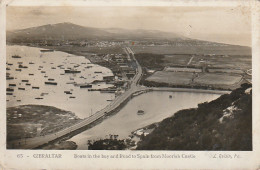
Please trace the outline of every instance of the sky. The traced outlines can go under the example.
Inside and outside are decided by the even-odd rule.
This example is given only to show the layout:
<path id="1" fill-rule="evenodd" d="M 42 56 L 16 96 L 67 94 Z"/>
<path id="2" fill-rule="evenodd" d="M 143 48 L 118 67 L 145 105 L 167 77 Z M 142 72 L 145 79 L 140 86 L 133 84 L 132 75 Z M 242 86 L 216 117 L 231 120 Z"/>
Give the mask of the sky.
<path id="1" fill-rule="evenodd" d="M 89 27 L 106 28 L 144 29 L 151 30 L 157 30 L 176 33 L 187 37 L 210 41 L 232 44 L 251 46 L 251 18 L 250 9 L 241 6 L 233 7 L 153 7 L 75 7 L 36 7 L 27 7 L 7 6 L 7 30 L 15 30 L 38 26 L 48 24 L 53 24 L 65 22 L 69 22 L 80 25 Z"/>

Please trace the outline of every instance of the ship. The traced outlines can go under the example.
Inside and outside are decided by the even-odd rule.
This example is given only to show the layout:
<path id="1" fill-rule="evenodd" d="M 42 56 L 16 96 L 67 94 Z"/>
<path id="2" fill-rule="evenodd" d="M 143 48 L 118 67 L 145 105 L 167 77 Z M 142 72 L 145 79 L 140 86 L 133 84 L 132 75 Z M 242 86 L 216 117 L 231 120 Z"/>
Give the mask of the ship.
<path id="1" fill-rule="evenodd" d="M 65 70 L 65 73 L 81 73 L 81 71 L 73 70 Z"/>
<path id="2" fill-rule="evenodd" d="M 54 50 L 50 49 L 44 49 L 39 51 L 43 52 L 54 52 Z"/>
<path id="3" fill-rule="evenodd" d="M 17 55 L 13 55 L 12 58 L 21 58 L 21 56 Z"/>
<path id="4" fill-rule="evenodd" d="M 69 91 L 64 91 L 65 94 L 73 94 Z"/>
<path id="5" fill-rule="evenodd" d="M 137 115 L 143 115 L 145 112 L 142 110 L 138 110 L 137 113 Z"/>
<path id="6" fill-rule="evenodd" d="M 57 83 L 55 82 L 45 82 L 45 84 L 50 85 L 57 85 Z"/>
<path id="7" fill-rule="evenodd" d="M 92 85 L 90 84 L 86 84 L 88 85 L 80 85 L 80 88 L 92 88 Z"/>

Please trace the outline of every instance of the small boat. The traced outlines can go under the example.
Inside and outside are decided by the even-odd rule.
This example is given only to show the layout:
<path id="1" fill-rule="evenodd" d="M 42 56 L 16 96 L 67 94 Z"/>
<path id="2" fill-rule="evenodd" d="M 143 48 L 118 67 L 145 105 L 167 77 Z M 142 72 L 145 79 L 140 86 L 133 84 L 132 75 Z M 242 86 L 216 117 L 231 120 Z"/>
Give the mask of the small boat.
<path id="1" fill-rule="evenodd" d="M 6 95 L 13 95 L 13 93 L 6 93 Z"/>
<path id="2" fill-rule="evenodd" d="M 36 97 L 38 98 L 34 98 L 38 100 L 43 99 L 44 98 Z"/>
<path id="3" fill-rule="evenodd" d="M 57 69 L 55 67 L 51 67 L 51 69 Z"/>
<path id="4" fill-rule="evenodd" d="M 47 73 L 45 71 L 41 71 L 41 73 Z"/>
<path id="5" fill-rule="evenodd" d="M 46 75 L 43 77 L 47 78 L 49 76 Z"/>
<path id="6" fill-rule="evenodd" d="M 65 73 L 81 73 L 81 71 L 73 70 L 65 70 Z"/>
<path id="7" fill-rule="evenodd" d="M 10 70 L 10 68 L 6 67 L 6 70 Z"/>
<path id="8" fill-rule="evenodd" d="M 102 71 L 96 71 L 93 73 L 102 73 Z"/>
<path id="9" fill-rule="evenodd" d="M 15 84 L 9 84 L 9 86 L 13 86 L 13 87 L 17 85 Z"/>
<path id="10" fill-rule="evenodd" d="M 51 78 L 47 79 L 50 81 L 54 81 L 55 80 Z"/>
<path id="11" fill-rule="evenodd" d="M 13 77 L 8 77 L 10 76 L 6 77 L 6 80 L 13 80 L 15 78 Z"/>
<path id="12" fill-rule="evenodd" d="M 55 82 L 45 82 L 45 84 L 50 85 L 57 85 L 57 83 Z"/>
<path id="13" fill-rule="evenodd" d="M 32 86 L 32 89 L 39 89 L 39 87 Z"/>
<path id="14" fill-rule="evenodd" d="M 6 91 L 13 92 L 15 90 L 11 88 L 6 88 Z"/>
<path id="15" fill-rule="evenodd" d="M 20 64 L 18 67 L 21 68 L 29 68 L 26 66 L 24 66 Z"/>
<path id="16" fill-rule="evenodd" d="M 69 91 L 64 91 L 65 94 L 73 94 Z"/>
<path id="17" fill-rule="evenodd" d="M 33 62 L 29 62 L 29 64 L 35 64 Z"/>
<path id="18" fill-rule="evenodd" d="M 145 112 L 142 110 L 138 110 L 137 115 L 143 115 Z"/>
<path id="19" fill-rule="evenodd" d="M 71 96 L 68 98 L 77 98 L 75 96 Z"/>
<path id="20" fill-rule="evenodd" d="M 86 84 L 88 85 L 81 85 L 80 88 L 92 88 L 92 85 L 90 84 Z"/>
<path id="21" fill-rule="evenodd" d="M 12 66 L 10 65 L 14 65 L 11 63 L 7 63 L 7 65 Z"/>
<path id="22" fill-rule="evenodd" d="M 25 90 L 25 88 L 18 88 L 18 90 Z"/>
<path id="23" fill-rule="evenodd" d="M 41 96 L 44 96 L 49 94 L 47 93 L 41 93 L 40 97 Z"/>
<path id="24" fill-rule="evenodd" d="M 29 73 L 29 76 L 33 76 L 35 74 Z"/>
<path id="25" fill-rule="evenodd" d="M 29 80 L 22 80 L 22 82 L 29 82 Z"/>
<path id="26" fill-rule="evenodd" d="M 54 52 L 54 50 L 50 49 L 44 49 L 39 51 L 43 52 Z"/>
<path id="27" fill-rule="evenodd" d="M 21 56 L 17 55 L 13 55 L 12 58 L 21 58 Z"/>
<path id="28" fill-rule="evenodd" d="M 32 85 L 30 83 L 26 83 L 27 87 L 28 86 Z"/>
<path id="29" fill-rule="evenodd" d="M 16 71 L 23 71 L 20 69 L 16 69 Z"/>

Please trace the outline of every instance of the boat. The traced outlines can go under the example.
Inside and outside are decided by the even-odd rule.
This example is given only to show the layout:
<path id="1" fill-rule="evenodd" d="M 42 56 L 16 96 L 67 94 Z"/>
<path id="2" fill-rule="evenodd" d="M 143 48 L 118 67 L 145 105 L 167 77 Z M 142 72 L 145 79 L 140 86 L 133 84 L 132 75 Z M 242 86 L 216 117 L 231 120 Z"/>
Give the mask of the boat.
<path id="1" fill-rule="evenodd" d="M 32 89 L 39 89 L 39 87 L 32 86 Z"/>
<path id="2" fill-rule="evenodd" d="M 143 115 L 145 112 L 142 110 L 138 110 L 137 113 L 137 115 Z"/>
<path id="3" fill-rule="evenodd" d="M 73 70 L 65 70 L 65 73 L 81 73 L 81 71 Z"/>
<path id="4" fill-rule="evenodd" d="M 6 91 L 13 92 L 15 90 L 11 88 L 6 88 Z"/>
<path id="5" fill-rule="evenodd" d="M 55 80 L 51 78 L 47 79 L 50 81 L 54 81 Z"/>
<path id="6" fill-rule="evenodd" d="M 55 82 L 45 82 L 45 84 L 50 85 L 57 85 L 57 83 Z"/>
<path id="7" fill-rule="evenodd" d="M 21 56 L 17 55 L 13 55 L 12 58 L 21 58 Z"/>
<path id="8" fill-rule="evenodd" d="M 92 85 L 90 84 L 86 84 L 88 85 L 80 85 L 80 88 L 92 88 Z"/>
<path id="9" fill-rule="evenodd" d="M 50 49 L 44 49 L 39 51 L 43 52 L 54 52 L 54 50 Z"/>
<path id="10" fill-rule="evenodd" d="M 13 80 L 15 78 L 13 77 L 8 77 L 10 76 L 6 77 L 6 80 Z"/>
<path id="11" fill-rule="evenodd" d="M 48 95 L 48 93 L 41 93 L 40 97 L 41 96 Z"/>
<path id="12" fill-rule="evenodd" d="M 26 66 L 24 66 L 20 64 L 18 67 L 21 68 L 29 68 Z"/>
<path id="13" fill-rule="evenodd" d="M 13 86 L 13 87 L 17 85 L 15 84 L 9 84 L 9 86 Z"/>
<path id="14" fill-rule="evenodd" d="M 73 94 L 69 91 L 64 91 L 65 94 Z"/>
<path id="15" fill-rule="evenodd" d="M 30 83 L 26 83 L 27 87 L 28 86 L 32 85 Z"/>

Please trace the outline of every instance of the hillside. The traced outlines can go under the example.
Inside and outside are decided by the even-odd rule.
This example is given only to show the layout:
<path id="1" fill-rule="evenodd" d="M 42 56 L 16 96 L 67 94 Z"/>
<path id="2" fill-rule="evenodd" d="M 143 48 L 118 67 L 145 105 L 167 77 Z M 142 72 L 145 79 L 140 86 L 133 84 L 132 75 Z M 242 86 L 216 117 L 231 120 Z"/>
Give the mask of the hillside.
<path id="1" fill-rule="evenodd" d="M 155 128 L 153 132 L 146 136 L 138 143 L 137 150 L 245 150 L 249 151 L 252 150 L 252 94 L 251 85 L 247 84 L 243 84 L 241 87 L 235 90 L 230 94 L 223 95 L 212 102 L 199 104 L 197 109 L 192 109 L 182 110 L 176 113 L 171 117 L 166 119 L 159 123 L 158 127 Z"/>
<path id="2" fill-rule="evenodd" d="M 160 31 L 146 30 L 138 29 L 140 30 L 132 30 L 117 28 L 110 28 L 106 29 L 87 27 L 82 26 L 71 23 L 65 23 L 51 24 L 35 27 L 20 30 L 10 31 L 7 32 L 7 41 L 10 42 L 21 39 L 26 39 L 31 41 L 36 40 L 70 40 L 93 39 L 98 39 L 102 40 L 111 39 L 160 39 L 164 38 L 169 39 L 173 38 L 174 39 L 181 39 L 185 37 L 172 33 L 169 33 Z"/>

